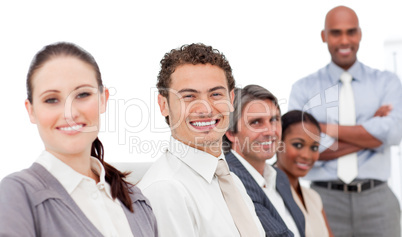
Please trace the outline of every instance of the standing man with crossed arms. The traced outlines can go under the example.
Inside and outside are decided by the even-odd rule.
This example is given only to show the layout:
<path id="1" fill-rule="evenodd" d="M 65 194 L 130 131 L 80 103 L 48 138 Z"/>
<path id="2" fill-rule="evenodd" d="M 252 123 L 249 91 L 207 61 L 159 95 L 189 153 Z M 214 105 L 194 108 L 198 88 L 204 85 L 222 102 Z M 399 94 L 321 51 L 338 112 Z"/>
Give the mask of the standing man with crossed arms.
<path id="1" fill-rule="evenodd" d="M 161 70 L 158 76 L 157 86 L 159 91 L 158 102 L 161 112 L 171 129 L 171 136 L 169 148 L 150 168 L 138 185 L 150 201 L 158 223 L 159 235 L 173 237 L 191 237 L 195 236 L 216 237 L 253 237 L 266 236 L 263 228 L 254 210 L 254 206 L 243 185 L 237 176 L 230 173 L 222 149 L 222 137 L 229 126 L 229 115 L 233 108 L 233 91 L 235 83 L 230 65 L 223 54 L 209 46 L 201 44 L 191 44 L 172 50 L 164 56 L 161 62 Z"/>
<path id="2" fill-rule="evenodd" d="M 328 65 L 316 72 L 298 81 L 293 85 L 289 101 L 289 110 L 298 109 L 310 112 L 321 124 L 321 129 L 325 134 L 322 140 L 320 159 L 315 165 L 306 178 L 312 181 L 312 187 L 321 195 L 330 226 L 335 236 L 374 236 L 395 237 L 400 236 L 400 207 L 397 199 L 386 183 L 390 175 L 390 146 L 400 144 L 402 133 L 402 88 L 400 80 L 393 73 L 380 71 L 369 67 L 358 61 L 356 56 L 362 35 L 357 15 L 352 9 L 342 6 L 338 6 L 329 11 L 326 16 L 324 29 L 321 33 L 322 40 L 327 44 L 332 60 Z"/>

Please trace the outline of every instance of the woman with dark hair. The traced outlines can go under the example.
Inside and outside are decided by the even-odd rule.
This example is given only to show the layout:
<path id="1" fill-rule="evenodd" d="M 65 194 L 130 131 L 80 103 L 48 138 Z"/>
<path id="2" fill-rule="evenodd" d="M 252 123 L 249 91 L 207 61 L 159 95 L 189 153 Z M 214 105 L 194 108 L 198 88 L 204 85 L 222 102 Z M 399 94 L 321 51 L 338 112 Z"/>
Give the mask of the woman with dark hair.
<path id="1" fill-rule="evenodd" d="M 311 189 L 300 185 L 299 181 L 299 177 L 304 177 L 313 166 L 319 157 L 320 126 L 316 119 L 308 113 L 297 110 L 293 110 L 288 112 L 282 116 L 282 143 L 280 148 L 277 153 L 277 166 L 287 174 L 290 183 L 293 197 L 305 216 L 306 226 L 306 237 L 310 237 L 317 236 L 321 237 L 332 236 L 332 233 L 328 224 L 321 199 L 318 193 Z"/>
<path id="2" fill-rule="evenodd" d="M 45 149 L 30 168 L 5 177 L 0 184 L 0 236 L 151 236 L 157 236 L 156 221 L 148 201 L 139 189 L 125 180 L 128 173 L 122 173 L 104 161 L 104 150 L 102 144 L 98 138 L 100 113 L 104 113 L 109 94 L 108 90 L 103 87 L 100 70 L 94 58 L 87 52 L 74 44 L 62 42 L 46 46 L 36 54 L 31 64 L 27 77 L 27 98 L 25 104 L 31 122 L 36 124 Z"/>

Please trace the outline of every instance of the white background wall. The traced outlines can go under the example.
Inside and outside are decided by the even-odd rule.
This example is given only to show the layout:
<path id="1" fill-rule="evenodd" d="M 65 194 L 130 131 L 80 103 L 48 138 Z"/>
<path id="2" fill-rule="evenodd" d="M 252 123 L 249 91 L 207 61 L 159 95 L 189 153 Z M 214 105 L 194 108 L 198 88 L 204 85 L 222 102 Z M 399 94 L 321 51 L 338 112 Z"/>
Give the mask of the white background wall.
<path id="1" fill-rule="evenodd" d="M 400 79 L 402 79 L 402 37 L 400 38 L 391 38 L 385 41 L 384 45 L 385 49 L 385 69 L 397 73 Z M 392 168 L 392 175 L 389 181 L 389 183 L 399 200 L 402 206 L 402 160 L 401 162 L 402 156 L 402 143 L 398 146 L 394 146 L 391 150 L 392 158 L 391 162 Z"/>
<path id="2" fill-rule="evenodd" d="M 385 69 L 384 40 L 402 36 L 401 0 L 372 1 L 368 0 L 340 1 L 307 0 L 269 1 L 214 1 L 210 0 L 200 1 L 159 0 L 151 1 L 45 1 L 41 0 L 0 1 L 0 78 L 2 85 L 0 96 L 0 124 L 2 128 L 0 134 L 0 179 L 9 173 L 28 167 L 44 148 L 34 125 L 30 124 L 24 105 L 26 95 L 25 84 L 26 74 L 33 55 L 44 45 L 58 41 L 71 41 L 91 52 L 97 60 L 101 69 L 105 85 L 110 88 L 111 94 L 108 111 L 103 117 L 102 130 L 99 135 L 106 148 L 106 160 L 111 162 L 152 161 L 158 157 L 169 136 L 169 131 L 156 105 L 155 83 L 160 60 L 167 51 L 187 43 L 200 42 L 211 45 L 224 53 L 231 63 L 238 87 L 253 83 L 262 85 L 272 91 L 282 102 L 282 110 L 287 111 L 287 99 L 293 82 L 327 64 L 330 59 L 326 46 L 321 42 L 320 35 L 326 12 L 336 5 L 344 4 L 356 10 L 363 30 L 363 38 L 358 56 L 361 61 L 370 66 Z"/>

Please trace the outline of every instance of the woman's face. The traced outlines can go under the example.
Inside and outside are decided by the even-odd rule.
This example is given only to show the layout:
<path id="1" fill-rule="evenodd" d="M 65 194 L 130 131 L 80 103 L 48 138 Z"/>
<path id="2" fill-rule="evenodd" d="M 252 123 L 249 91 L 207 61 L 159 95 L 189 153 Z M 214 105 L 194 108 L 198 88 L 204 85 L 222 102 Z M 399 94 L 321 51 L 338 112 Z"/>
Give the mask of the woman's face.
<path id="1" fill-rule="evenodd" d="M 278 153 L 277 162 L 278 167 L 282 169 L 289 176 L 296 178 L 302 177 L 306 175 L 313 166 L 315 162 L 319 158 L 319 154 L 318 150 L 319 146 L 319 140 L 320 134 L 318 129 L 314 124 L 307 122 L 302 123 L 298 123 L 290 125 L 283 135 L 283 141 L 284 149 Z"/>
<path id="2" fill-rule="evenodd" d="M 108 90 L 102 92 L 98 90 L 99 86 L 97 82 L 95 72 L 91 65 L 72 56 L 59 56 L 51 59 L 34 72 L 32 79 L 32 104 L 27 99 L 25 103 L 31 122 L 37 125 L 38 130 L 47 151 L 58 157 L 62 157 L 78 155 L 90 155 L 92 142 L 96 139 L 99 129 L 99 114 L 104 112 L 106 108 L 106 102 L 108 98 Z"/>

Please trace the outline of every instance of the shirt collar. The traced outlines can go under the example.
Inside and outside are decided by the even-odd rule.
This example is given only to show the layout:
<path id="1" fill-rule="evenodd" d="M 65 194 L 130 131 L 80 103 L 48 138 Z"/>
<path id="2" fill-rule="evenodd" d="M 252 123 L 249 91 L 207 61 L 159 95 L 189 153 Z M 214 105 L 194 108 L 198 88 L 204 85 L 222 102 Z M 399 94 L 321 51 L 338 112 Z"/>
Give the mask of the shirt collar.
<path id="1" fill-rule="evenodd" d="M 235 156 L 242 164 L 254 179 L 261 188 L 267 187 L 266 186 L 266 181 L 262 175 L 247 161 L 240 155 L 235 151 L 232 149 L 231 151 Z M 265 170 L 264 168 L 264 172 L 265 174 Z"/>
<path id="2" fill-rule="evenodd" d="M 331 61 L 329 65 L 328 66 L 329 74 L 331 78 L 331 80 L 334 84 L 338 82 L 340 82 L 340 77 L 341 75 L 345 70 L 340 67 L 333 62 Z M 361 64 L 360 62 L 356 60 L 356 62 L 346 71 L 349 72 L 351 74 L 354 80 L 361 80 L 361 69 L 360 71 Z"/>
<path id="3" fill-rule="evenodd" d="M 270 190 L 276 190 L 276 186 L 277 172 L 272 166 L 267 163 L 266 163 L 264 171 L 264 179 L 265 179 L 267 183 L 267 187 L 266 188 Z"/>
<path id="4" fill-rule="evenodd" d="M 94 180 L 75 171 L 69 166 L 47 151 L 43 151 L 37 159 L 36 162 L 43 166 L 50 173 L 57 179 L 70 195 L 74 190 L 79 184 L 83 180 L 89 180 L 94 181 Z M 100 182 L 96 185 L 102 185 L 107 186 L 105 180 L 105 172 L 104 168 L 99 160 L 91 156 L 91 168 L 100 178 Z M 107 195 L 111 198 L 110 188 L 105 188 Z"/>
<path id="5" fill-rule="evenodd" d="M 222 151 L 220 156 L 216 157 L 210 154 L 205 152 L 189 146 L 177 140 L 171 136 L 168 151 L 173 155 L 179 159 L 192 169 L 202 177 L 209 183 L 211 183 L 215 173 L 219 159 L 225 160 L 225 158 Z"/>

